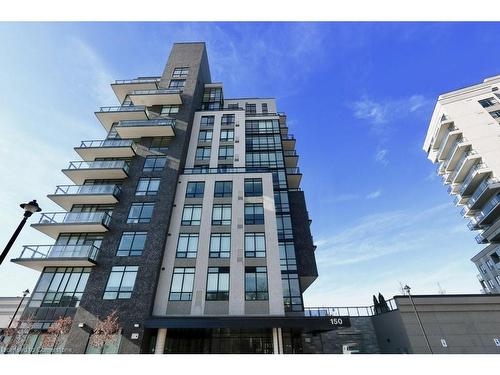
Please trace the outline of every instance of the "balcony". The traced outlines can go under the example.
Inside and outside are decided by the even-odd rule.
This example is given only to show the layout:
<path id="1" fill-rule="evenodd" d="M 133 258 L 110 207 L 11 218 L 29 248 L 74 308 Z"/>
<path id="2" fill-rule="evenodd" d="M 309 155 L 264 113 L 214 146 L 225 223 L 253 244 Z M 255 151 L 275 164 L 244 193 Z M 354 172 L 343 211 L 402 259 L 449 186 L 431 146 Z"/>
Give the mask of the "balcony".
<path id="1" fill-rule="evenodd" d="M 84 181 L 90 179 L 125 179 L 128 175 L 129 165 L 127 161 L 121 160 L 106 160 L 102 161 L 75 161 L 71 162 L 68 168 L 61 171 L 72 181 L 77 185 L 83 185 Z"/>
<path id="2" fill-rule="evenodd" d="M 113 184 L 108 185 L 62 185 L 58 186 L 54 194 L 48 195 L 50 199 L 67 211 L 71 210 L 72 206 L 76 204 L 114 204 L 118 202 L 121 191 L 120 186 Z"/>
<path id="3" fill-rule="evenodd" d="M 476 242 L 479 244 L 486 244 L 488 242 L 484 235 L 481 233 L 476 236 L 475 237 Z"/>
<path id="4" fill-rule="evenodd" d="M 487 174 L 491 173 L 491 169 L 484 163 L 477 163 L 472 167 L 463 181 L 460 187 L 459 192 L 462 196 L 467 196 L 473 193 L 479 184 L 480 184 Z"/>
<path id="5" fill-rule="evenodd" d="M 483 231 L 482 236 L 489 242 L 497 242 L 500 238 L 500 220 L 496 220 Z M 497 262 L 497 269 L 499 265 Z"/>
<path id="6" fill-rule="evenodd" d="M 467 226 L 471 231 L 480 229 L 480 227 L 476 218 L 477 217 L 472 217 L 470 221 L 468 222 Z"/>
<path id="7" fill-rule="evenodd" d="M 462 132 L 462 131 L 455 128 L 451 128 L 453 129 L 447 133 L 441 145 L 437 155 L 439 161 L 440 160 L 444 160 L 451 156 L 451 152 L 456 140 L 461 136 Z"/>
<path id="8" fill-rule="evenodd" d="M 486 203 L 480 213 L 476 215 L 476 219 L 480 226 L 481 225 L 488 224 L 495 220 L 498 216 L 500 205 L 500 194 L 497 194 Z"/>
<path id="9" fill-rule="evenodd" d="M 451 184 L 452 185 L 448 186 L 447 191 L 449 194 L 458 194 L 459 192 L 460 184 Z"/>
<path id="10" fill-rule="evenodd" d="M 122 103 L 128 94 L 135 90 L 152 90 L 156 89 L 161 77 L 145 77 L 129 80 L 118 80 L 113 84 L 111 86 L 120 103 Z"/>
<path id="11" fill-rule="evenodd" d="M 181 105 L 182 103 L 181 97 L 180 95 L 182 91 L 179 89 L 147 89 L 145 90 L 135 90 L 130 93 L 129 97 L 134 105 L 150 106 L 159 105 Z"/>
<path id="12" fill-rule="evenodd" d="M 106 130 L 106 131 L 110 131 L 113 124 L 123 120 L 147 120 L 148 118 L 145 106 L 114 106 L 112 107 L 101 107 L 99 111 L 95 112 L 96 116 Z"/>
<path id="13" fill-rule="evenodd" d="M 30 245 L 24 246 L 20 256 L 11 260 L 12 262 L 41 272 L 46 267 L 91 267 L 96 265 L 96 258 L 100 249 L 93 245 L 44 245 L 36 246 Z"/>
<path id="14" fill-rule="evenodd" d="M 453 125 L 453 121 L 449 120 L 449 119 L 445 117 L 443 118 L 442 118 L 438 125 L 432 141 L 432 148 L 436 150 L 436 149 L 440 148 L 441 145 L 444 138 L 450 130 L 454 127 Z"/>
<path id="15" fill-rule="evenodd" d="M 153 120 L 127 120 L 119 121 L 115 128 L 119 136 L 122 138 L 132 139 L 144 137 L 171 137 L 175 136 L 175 119 L 155 119 Z"/>
<path id="16" fill-rule="evenodd" d="M 92 161 L 98 158 L 126 158 L 135 156 L 135 147 L 134 142 L 130 139 L 107 139 L 105 140 L 98 140 L 82 141 L 80 147 L 75 147 L 74 149 L 83 160 L 88 161 Z"/>
<path id="17" fill-rule="evenodd" d="M 292 135 L 294 134 L 288 134 L 286 135 L 282 135 L 282 139 L 283 147 L 284 150 L 293 150 L 295 149 L 296 141 L 294 136 Z"/>
<path id="18" fill-rule="evenodd" d="M 446 159 L 448 160 L 446 171 L 452 171 L 458 167 L 463 160 L 463 156 L 466 152 L 467 148 L 471 147 L 471 143 L 465 138 L 461 138 L 456 142 L 453 147 L 449 153 L 450 157 Z"/>
<path id="19" fill-rule="evenodd" d="M 283 152 L 284 156 L 285 167 L 290 168 L 297 167 L 298 163 L 298 159 L 299 157 L 296 151 L 294 150 L 286 150 Z"/>
<path id="20" fill-rule="evenodd" d="M 458 183 L 462 182 L 467 175 L 470 170 L 473 166 L 481 158 L 475 150 L 470 150 L 463 155 L 456 165 L 455 170 L 451 174 L 451 183 Z"/>
<path id="21" fill-rule="evenodd" d="M 286 168 L 286 173 L 287 177 L 288 187 L 293 189 L 298 188 L 299 188 L 302 175 L 299 169 L 300 168 Z"/>
<path id="22" fill-rule="evenodd" d="M 500 181 L 495 178 L 488 178 L 481 182 L 472 195 L 467 203 L 467 205 L 470 209 L 474 209 L 478 208 L 497 191 L 500 187 Z"/>
<path id="23" fill-rule="evenodd" d="M 38 223 L 32 224 L 32 227 L 49 236 L 55 239 L 62 233 L 83 233 L 87 232 L 100 233 L 108 231 L 111 217 L 107 212 L 56 212 L 54 213 L 43 213 Z"/>

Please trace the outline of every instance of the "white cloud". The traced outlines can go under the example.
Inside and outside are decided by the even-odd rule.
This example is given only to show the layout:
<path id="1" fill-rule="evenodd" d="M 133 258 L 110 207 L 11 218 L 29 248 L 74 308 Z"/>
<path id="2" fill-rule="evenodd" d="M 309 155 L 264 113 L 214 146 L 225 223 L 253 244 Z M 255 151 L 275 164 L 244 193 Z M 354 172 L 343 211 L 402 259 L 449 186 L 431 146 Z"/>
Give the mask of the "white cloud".
<path id="1" fill-rule="evenodd" d="M 386 157 L 388 150 L 386 149 L 378 149 L 375 155 L 375 161 L 380 163 L 384 165 L 387 165 L 389 162 Z"/>
<path id="2" fill-rule="evenodd" d="M 382 191 L 380 189 L 375 191 L 369 193 L 369 194 L 366 195 L 366 199 L 375 199 L 379 197 L 382 193 Z"/>

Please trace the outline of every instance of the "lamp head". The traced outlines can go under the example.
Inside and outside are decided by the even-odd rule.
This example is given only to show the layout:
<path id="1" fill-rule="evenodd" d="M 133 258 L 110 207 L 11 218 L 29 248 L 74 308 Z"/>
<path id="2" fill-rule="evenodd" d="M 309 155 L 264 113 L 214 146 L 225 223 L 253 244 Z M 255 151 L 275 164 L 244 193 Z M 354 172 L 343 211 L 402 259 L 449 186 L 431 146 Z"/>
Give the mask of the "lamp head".
<path id="1" fill-rule="evenodd" d="M 410 294 L 410 292 L 411 288 L 407 285 L 405 285 L 403 289 L 409 294 Z"/>
<path id="2" fill-rule="evenodd" d="M 27 290 L 23 291 L 23 296 L 25 297 L 30 293 L 29 289 L 25 289 Z"/>
<path id="3" fill-rule="evenodd" d="M 20 207 L 24 209 L 25 213 L 24 214 L 25 217 L 30 217 L 33 213 L 38 212 L 39 212 L 42 210 L 37 203 L 37 201 L 35 200 L 33 200 L 28 203 L 26 203 L 20 204 Z"/>

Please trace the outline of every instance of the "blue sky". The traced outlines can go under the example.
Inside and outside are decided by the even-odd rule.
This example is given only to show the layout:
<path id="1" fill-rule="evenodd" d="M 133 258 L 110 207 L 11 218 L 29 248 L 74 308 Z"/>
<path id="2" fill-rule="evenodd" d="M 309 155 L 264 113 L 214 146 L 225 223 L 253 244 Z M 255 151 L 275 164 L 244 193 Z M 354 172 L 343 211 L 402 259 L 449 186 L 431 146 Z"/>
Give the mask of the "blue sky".
<path id="1" fill-rule="evenodd" d="M 435 167 L 426 158 L 422 145 L 435 101 L 440 93 L 480 82 L 486 77 L 499 74 L 498 23 L 347 23 L 108 23 L 0 24 L 0 129 L 0 175 L 2 179 L 0 199 L 0 237 L 5 244 L 22 216 L 18 203 L 36 198 L 45 211 L 61 211 L 59 207 L 46 198 L 58 184 L 70 183 L 60 171 L 71 160 L 79 160 L 73 150 L 81 140 L 100 139 L 106 134 L 92 113 L 100 106 L 117 104 L 109 84 L 114 80 L 161 74 L 172 44 L 181 41 L 206 41 L 213 80 L 224 82 L 225 97 L 276 97 L 280 111 L 287 112 L 290 132 L 296 135 L 300 166 L 315 240 L 319 277 L 305 294 L 306 306 L 371 305 L 371 295 L 380 291 L 387 297 L 399 293 L 399 282 L 412 286 L 414 293 L 437 293 L 439 284 L 448 293 L 478 293 L 475 265 L 469 259 L 480 249 L 435 172 Z M 33 288 L 39 274 L 6 261 L 0 268 L 0 295 L 17 295 L 26 288 Z M 27 226 L 11 251 L 11 256 L 18 256 L 23 244 L 51 244 L 52 240 Z"/>

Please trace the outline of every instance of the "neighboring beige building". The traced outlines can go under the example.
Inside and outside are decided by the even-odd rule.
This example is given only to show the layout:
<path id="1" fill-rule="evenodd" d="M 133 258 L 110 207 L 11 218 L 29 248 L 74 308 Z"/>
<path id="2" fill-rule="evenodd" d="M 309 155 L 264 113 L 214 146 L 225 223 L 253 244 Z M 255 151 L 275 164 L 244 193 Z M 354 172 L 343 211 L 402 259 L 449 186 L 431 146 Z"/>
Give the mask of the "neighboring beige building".
<path id="1" fill-rule="evenodd" d="M 0 329 L 7 328 L 22 298 L 23 297 L 0 297 Z M 17 314 L 18 319 L 20 317 L 29 298 L 26 298 L 23 302 Z"/>
<path id="2" fill-rule="evenodd" d="M 437 173 L 443 177 L 444 184 L 448 186 L 448 192 L 455 196 L 454 203 L 462 208 L 461 214 L 468 220 L 468 229 L 480 231 L 475 237 L 478 244 L 484 244 L 488 246 L 471 259 L 480 271 L 479 279 L 484 293 L 500 293 L 500 287 L 500 219 L 500 142 L 500 76 L 485 79 L 483 83 L 450 92 L 439 96 L 429 127 L 423 148 L 432 162 L 438 164 Z"/>

